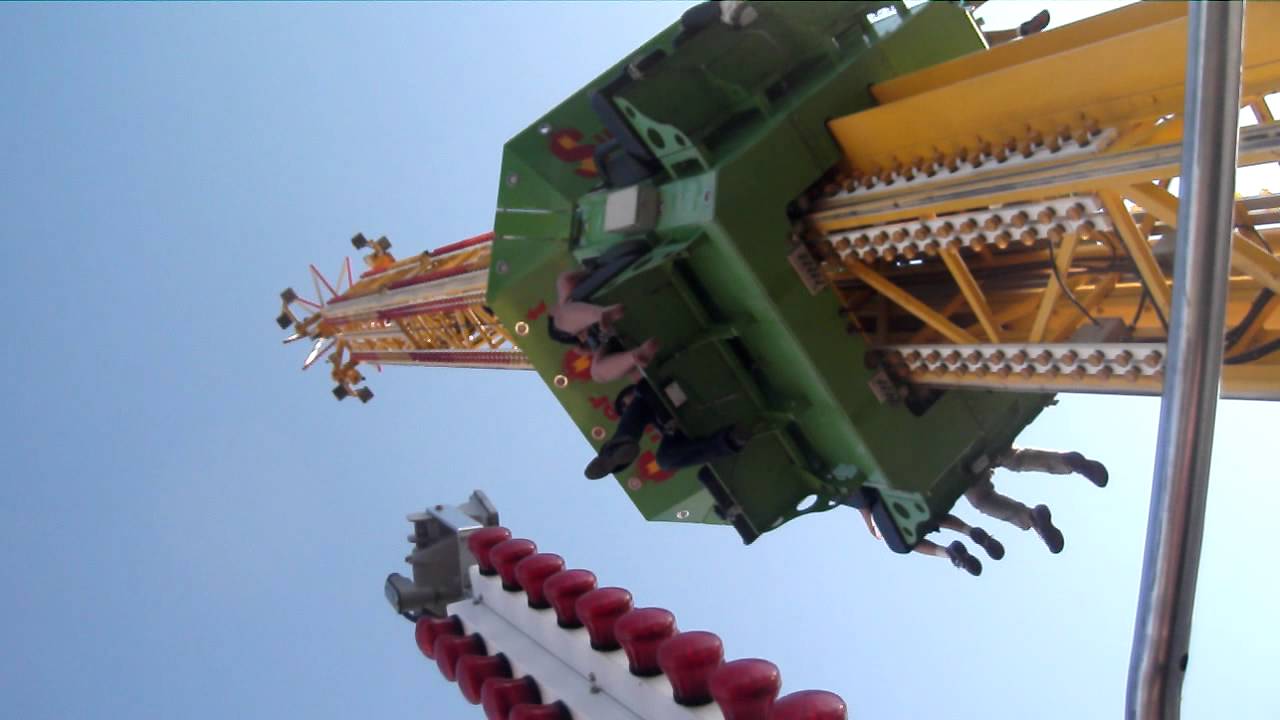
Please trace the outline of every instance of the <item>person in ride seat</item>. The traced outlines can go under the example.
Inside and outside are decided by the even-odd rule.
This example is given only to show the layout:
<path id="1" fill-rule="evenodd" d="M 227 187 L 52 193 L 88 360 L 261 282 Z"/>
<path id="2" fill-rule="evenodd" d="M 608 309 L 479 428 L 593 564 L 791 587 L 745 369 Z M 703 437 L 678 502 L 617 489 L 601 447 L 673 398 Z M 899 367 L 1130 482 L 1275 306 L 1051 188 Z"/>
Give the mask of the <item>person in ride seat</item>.
<path id="1" fill-rule="evenodd" d="M 992 479 L 995 468 L 1002 467 L 1014 472 L 1035 471 L 1058 475 L 1080 474 L 1101 489 L 1107 485 L 1109 477 L 1106 467 L 1098 461 L 1089 459 L 1077 452 L 1064 452 L 1012 447 L 994 458 L 990 466 L 980 472 L 978 478 L 965 494 L 971 505 L 981 513 L 1009 523 L 1023 530 L 1034 529 L 1052 553 L 1060 553 L 1064 546 L 1063 533 L 1053 525 L 1050 509 L 1042 504 L 1031 508 L 996 491 Z"/>
<path id="2" fill-rule="evenodd" d="M 560 274 L 556 279 L 557 303 L 549 313 L 549 335 L 556 342 L 577 346 L 592 353 L 591 374 L 593 382 L 606 383 L 628 376 L 633 380 L 639 380 L 639 370 L 647 366 L 657 354 L 658 340 L 651 338 L 632 350 L 610 353 L 605 348 L 605 339 L 611 333 L 613 324 L 623 317 L 623 307 L 617 304 L 605 307 L 571 299 L 573 290 L 590 273 L 586 270 L 574 269 Z"/>
<path id="3" fill-rule="evenodd" d="M 615 408 L 619 415 L 618 427 L 586 467 L 584 473 L 588 479 L 599 479 L 627 468 L 640 455 L 640 441 L 647 426 L 652 425 L 662 433 L 662 439 L 656 454 L 656 460 L 662 469 L 670 471 L 703 464 L 740 452 L 750 440 L 750 431 L 739 425 L 726 427 L 703 439 L 691 438 L 674 426 L 674 422 L 652 387 L 645 381 L 626 386 L 615 399 Z"/>
<path id="4" fill-rule="evenodd" d="M 1099 487 L 1106 487 L 1109 478 L 1108 471 L 1102 463 L 1087 458 L 1077 452 L 1064 452 L 1012 447 L 995 457 L 989 466 L 982 470 L 965 494 L 971 505 L 981 513 L 1009 523 L 1023 530 L 1034 529 L 1052 553 L 1060 553 L 1064 546 L 1064 534 L 1053 524 L 1050 509 L 1042 504 L 1033 508 L 997 492 L 991 478 L 998 466 L 1016 472 L 1035 471 L 1061 475 L 1075 473 L 1083 476 Z M 917 553 L 948 559 L 957 567 L 977 577 L 982 571 L 982 564 L 961 541 L 955 541 L 946 546 L 922 538 L 912 550 Z M 967 536 L 986 551 L 991 560 L 1000 560 L 1004 555 L 1004 546 L 983 529 L 971 526 L 952 514 L 947 514 L 939 522 L 940 529 L 952 530 Z M 869 507 L 860 504 L 859 509 L 870 533 L 878 539 L 882 539 Z"/>

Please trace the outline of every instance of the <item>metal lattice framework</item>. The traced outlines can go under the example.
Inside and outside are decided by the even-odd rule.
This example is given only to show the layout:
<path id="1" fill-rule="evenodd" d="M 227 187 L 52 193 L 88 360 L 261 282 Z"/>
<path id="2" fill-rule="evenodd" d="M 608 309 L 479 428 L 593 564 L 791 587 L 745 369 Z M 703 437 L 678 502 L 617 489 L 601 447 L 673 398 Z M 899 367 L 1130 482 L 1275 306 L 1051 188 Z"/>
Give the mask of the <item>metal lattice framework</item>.
<path id="1" fill-rule="evenodd" d="M 1144 3 L 876 85 L 871 90 L 882 105 L 829 123 L 847 162 L 807 198 L 806 230 L 845 306 L 851 329 L 870 338 L 895 374 L 910 384 L 1012 390 L 1159 394 L 1164 371 L 1178 200 L 1169 187 L 1179 172 L 1187 7 L 1177 3 Z M 1232 242 L 1224 396 L 1280 399 L 1280 354 L 1272 354 L 1280 329 L 1274 312 L 1280 305 L 1280 263 L 1272 249 L 1280 237 L 1280 198 L 1266 194 L 1238 199 Z M 1280 5 L 1249 4 L 1242 83 L 1245 118 L 1256 122 L 1240 134 L 1239 164 L 1244 167 L 1280 160 L 1280 128 L 1263 98 L 1280 88 L 1280 48 L 1266 37 L 1280 22 Z"/>
<path id="2" fill-rule="evenodd" d="M 369 269 L 357 279 L 352 276 L 350 262 L 345 262 L 336 285 L 328 282 L 313 265 L 310 270 L 320 302 L 303 299 L 290 289 L 281 294 L 284 308 L 278 322 L 283 327 L 292 327 L 295 332 L 286 342 L 308 338 L 316 342 L 304 368 L 327 354 L 336 384 L 334 392 L 339 399 L 354 394 L 366 401 L 373 396 L 367 388 L 357 388 L 365 379 L 357 368 L 360 363 L 474 368 L 529 369 L 523 354 L 511 344 L 510 334 L 484 302 L 493 233 L 487 233 L 398 261 L 390 252 L 390 242 L 384 237 L 370 243 L 362 234 L 352 239 L 355 248 L 371 250 L 365 259 Z M 306 314 L 299 319 L 293 308 L 305 308 Z"/>

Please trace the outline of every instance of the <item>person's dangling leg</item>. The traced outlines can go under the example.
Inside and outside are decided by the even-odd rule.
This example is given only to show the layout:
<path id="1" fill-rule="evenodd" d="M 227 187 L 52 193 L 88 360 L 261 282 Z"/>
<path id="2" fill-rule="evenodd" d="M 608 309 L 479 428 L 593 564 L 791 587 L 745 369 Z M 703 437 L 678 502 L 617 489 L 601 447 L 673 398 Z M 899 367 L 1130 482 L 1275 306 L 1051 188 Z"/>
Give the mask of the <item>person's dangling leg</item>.
<path id="1" fill-rule="evenodd" d="M 657 420 L 656 414 L 652 406 L 635 385 L 623 391 L 621 404 L 625 404 L 620 413 L 618 425 L 612 437 L 607 440 L 585 469 L 584 474 L 589 479 L 600 479 L 609 474 L 618 472 L 630 465 L 639 456 L 639 442 L 645 428 Z"/>
<path id="2" fill-rule="evenodd" d="M 575 302 L 569 302 L 557 306 L 552 312 L 556 327 L 566 333 L 575 335 L 584 331 L 594 325 L 599 324 L 604 330 L 606 317 L 620 316 L 620 306 L 603 307 L 587 303 Z"/>
<path id="3" fill-rule="evenodd" d="M 973 507 L 984 514 L 1009 523 L 1024 530 L 1034 529 L 1052 553 L 1060 553 L 1064 546 L 1064 538 L 1060 530 L 1053 525 L 1049 509 L 1044 505 L 1038 505 L 1033 509 L 996 491 L 988 473 L 986 477 L 974 483 L 965 495 Z"/>
<path id="4" fill-rule="evenodd" d="M 985 30 L 981 31 L 989 47 L 994 47 L 1011 41 L 1021 37 L 1025 37 L 1043 31 L 1048 25 L 1051 19 L 1049 11 L 1041 10 L 1037 14 L 1014 29 L 998 30 Z"/>
<path id="5" fill-rule="evenodd" d="M 1015 472 L 1033 471 L 1061 475 L 1076 473 L 1081 475 L 1099 487 L 1105 487 L 1109 479 L 1108 471 L 1102 463 L 1089 459 L 1077 452 L 1062 452 L 1028 448 L 1010 448 L 996 457 L 995 464 Z"/>
<path id="6" fill-rule="evenodd" d="M 656 357 L 660 344 L 656 338 L 650 338 L 633 350 L 637 362 L 639 367 L 645 367 Z"/>
<path id="7" fill-rule="evenodd" d="M 912 552 L 947 559 L 956 567 L 964 570 L 974 576 L 979 576 L 982 571 L 982 564 L 978 559 L 970 554 L 962 543 L 958 541 L 951 543 L 948 547 L 943 547 L 929 540 L 922 539 L 916 545 Z"/>
<path id="8" fill-rule="evenodd" d="M 603 348 L 598 350 L 593 354 L 590 371 L 593 382 L 604 384 L 620 379 L 644 365 L 637 362 L 636 350 L 613 353 L 609 353 Z"/>
<path id="9" fill-rule="evenodd" d="M 971 526 L 956 516 L 947 513 L 940 521 L 940 527 L 960 533 L 967 536 L 983 549 L 992 560 L 1001 560 L 1005 553 L 1003 545 L 983 529 Z"/>
<path id="10" fill-rule="evenodd" d="M 589 273 L 585 269 L 575 268 L 561 273 L 556 280 L 557 304 L 563 304 L 569 302 L 572 291 Z"/>
<path id="11" fill-rule="evenodd" d="M 609 354 L 603 349 L 597 350 L 593 355 L 591 369 L 591 376 L 593 381 L 599 383 L 608 383 L 619 379 L 636 370 L 646 367 L 652 360 L 656 353 L 658 346 L 657 340 L 651 338 L 638 347 L 631 350 Z"/>
<path id="12" fill-rule="evenodd" d="M 1041 10 L 1035 16 L 1019 25 L 1018 31 L 1019 35 L 1023 37 L 1038 33 L 1046 29 L 1051 19 L 1049 10 Z"/>
<path id="13" fill-rule="evenodd" d="M 982 33 L 989 47 L 994 47 L 1011 41 L 1017 39 L 1020 35 L 1016 29 L 1007 29 L 1005 30 L 983 30 Z"/>
<path id="14" fill-rule="evenodd" d="M 987 476 L 975 482 L 965 493 L 965 497 L 976 510 L 995 519 L 1007 522 L 1023 530 L 1031 529 L 1031 508 L 1022 503 L 996 492 L 989 473 Z"/>
<path id="15" fill-rule="evenodd" d="M 692 439 L 679 430 L 665 435 L 660 445 L 656 456 L 659 466 L 666 470 L 675 470 L 707 463 L 736 454 L 742 450 L 749 439 L 734 428 L 723 428 L 707 439 Z"/>
<path id="16" fill-rule="evenodd" d="M 564 332 L 571 334 L 577 334 L 596 324 L 600 324 L 603 331 L 614 323 L 622 317 L 622 305 L 615 305 L 604 307 L 589 303 L 570 300 L 572 291 L 587 273 L 581 270 L 572 270 L 561 274 L 556 281 L 558 302 L 551 312 L 557 327 Z"/>

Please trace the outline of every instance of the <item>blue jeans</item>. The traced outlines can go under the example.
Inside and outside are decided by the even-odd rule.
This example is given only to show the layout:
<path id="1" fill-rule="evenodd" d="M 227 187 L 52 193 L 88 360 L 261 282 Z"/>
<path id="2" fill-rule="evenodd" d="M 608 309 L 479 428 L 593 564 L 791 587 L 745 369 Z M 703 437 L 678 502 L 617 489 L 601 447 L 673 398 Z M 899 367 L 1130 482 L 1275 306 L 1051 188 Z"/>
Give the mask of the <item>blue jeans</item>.
<path id="1" fill-rule="evenodd" d="M 687 467 L 704 464 L 739 452 L 741 448 L 735 447 L 729 438 L 730 433 L 728 427 L 718 431 L 708 438 L 698 439 L 690 438 L 680 430 L 663 431 L 663 437 L 656 454 L 657 463 L 665 470 L 672 471 Z M 636 383 L 631 401 L 621 412 L 618 427 L 609 443 L 628 442 L 638 443 L 646 427 L 651 424 L 662 429 L 665 410 L 651 387 L 646 383 Z"/>

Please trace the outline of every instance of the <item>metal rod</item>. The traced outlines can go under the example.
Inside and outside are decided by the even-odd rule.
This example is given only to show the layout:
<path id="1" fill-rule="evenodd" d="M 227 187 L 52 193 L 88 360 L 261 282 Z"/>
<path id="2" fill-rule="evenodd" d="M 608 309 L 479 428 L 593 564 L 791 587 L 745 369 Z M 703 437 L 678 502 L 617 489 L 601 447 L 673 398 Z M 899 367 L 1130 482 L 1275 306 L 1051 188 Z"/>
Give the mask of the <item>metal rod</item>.
<path id="1" fill-rule="evenodd" d="M 1222 366 L 1226 288 L 1229 264 L 1237 148 L 1244 6 L 1241 2 L 1197 2 L 1189 4 L 1185 123 L 1181 168 L 1181 186 L 1166 378 L 1163 393 L 1146 546 L 1127 689 L 1126 717 L 1135 720 L 1171 720 L 1179 718 L 1182 682 L 1187 665 L 1192 614 L 1202 535 L 1215 415 Z"/>

